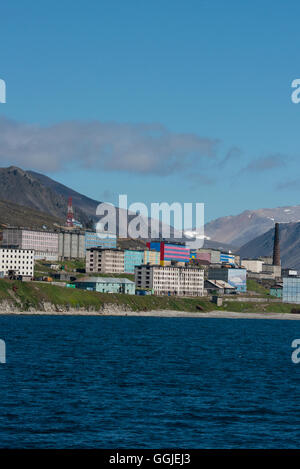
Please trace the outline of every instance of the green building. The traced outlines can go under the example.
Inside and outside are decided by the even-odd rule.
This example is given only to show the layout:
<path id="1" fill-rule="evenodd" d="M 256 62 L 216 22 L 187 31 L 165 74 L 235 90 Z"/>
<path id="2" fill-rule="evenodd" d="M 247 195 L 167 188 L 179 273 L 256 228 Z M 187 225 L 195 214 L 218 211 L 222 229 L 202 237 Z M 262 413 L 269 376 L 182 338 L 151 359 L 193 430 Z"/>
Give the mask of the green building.
<path id="1" fill-rule="evenodd" d="M 100 277 L 87 277 L 78 281 L 74 282 L 76 288 L 104 293 L 119 293 L 135 295 L 135 283 L 126 278 Z"/>
<path id="2" fill-rule="evenodd" d="M 279 284 L 272 286 L 270 289 L 270 296 L 273 296 L 278 298 L 282 298 L 282 296 L 283 286 L 280 284 Z"/>

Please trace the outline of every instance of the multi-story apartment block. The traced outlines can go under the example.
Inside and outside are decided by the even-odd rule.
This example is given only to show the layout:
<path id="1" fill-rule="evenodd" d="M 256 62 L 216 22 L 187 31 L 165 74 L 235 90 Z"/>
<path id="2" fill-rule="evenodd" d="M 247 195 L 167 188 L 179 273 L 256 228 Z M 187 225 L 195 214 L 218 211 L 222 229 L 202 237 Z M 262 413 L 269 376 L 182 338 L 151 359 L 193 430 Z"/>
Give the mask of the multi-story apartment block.
<path id="1" fill-rule="evenodd" d="M 92 272 L 107 273 L 124 273 L 124 251 L 117 249 L 111 249 L 91 248 L 86 251 L 86 272 L 88 273 Z"/>
<path id="2" fill-rule="evenodd" d="M 7 248 L 12 247 L 24 250 L 34 250 L 34 259 L 57 260 L 58 258 L 58 233 L 45 230 L 36 230 L 13 228 L 8 228 L 3 231 L 2 246 Z"/>
<path id="3" fill-rule="evenodd" d="M 86 231 L 85 234 L 85 250 L 95 247 L 108 248 L 116 248 L 117 246 L 117 239 L 116 234 L 103 232 L 103 234 L 91 231 Z"/>
<path id="4" fill-rule="evenodd" d="M 34 273 L 34 251 L 29 249 L 18 249 L 0 248 L 0 271 L 6 276 L 11 273 L 22 276 L 27 277 L 33 277 Z"/>
<path id="5" fill-rule="evenodd" d="M 203 296 L 204 292 L 204 271 L 198 268 L 190 267 L 161 266 L 157 265 L 142 265 L 135 267 L 135 278 L 136 288 L 148 289 L 154 291 L 152 292 L 158 295 L 198 296 Z"/>

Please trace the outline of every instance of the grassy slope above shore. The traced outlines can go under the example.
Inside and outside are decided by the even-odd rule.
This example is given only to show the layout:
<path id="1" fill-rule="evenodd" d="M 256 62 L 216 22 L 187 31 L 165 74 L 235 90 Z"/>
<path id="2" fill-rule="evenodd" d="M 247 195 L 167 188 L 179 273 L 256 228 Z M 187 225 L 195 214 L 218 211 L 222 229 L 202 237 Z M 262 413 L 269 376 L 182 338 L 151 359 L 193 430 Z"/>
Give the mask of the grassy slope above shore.
<path id="1" fill-rule="evenodd" d="M 50 303 L 59 309 L 78 308 L 83 308 L 97 310 L 101 310 L 104 305 L 114 305 L 135 311 L 168 310 L 195 312 L 203 311 L 208 312 L 214 310 L 244 312 L 274 312 L 289 313 L 294 305 L 279 303 L 259 303 L 247 302 L 246 297 L 244 302 L 234 301 L 227 301 L 225 298 L 223 307 L 217 307 L 206 298 L 183 298 L 169 297 L 141 296 L 117 294 L 107 294 L 67 288 L 44 283 L 11 281 L 0 279 L 0 312 L 1 310 L 1 301 L 7 301 L 21 311 L 26 311 L 32 308 L 38 311 L 44 309 L 44 303 Z"/>
<path id="2" fill-rule="evenodd" d="M 124 309 L 129 308 L 134 311 L 165 310 L 192 311 L 199 311 L 199 305 L 204 311 L 209 311 L 215 309 L 213 304 L 206 300 L 201 298 L 186 299 L 170 297 L 142 296 L 119 294 L 107 294 L 68 288 L 53 285 L 45 283 L 31 282 L 24 282 L 4 280 L 0 280 L 0 301 L 7 300 L 16 306 L 21 310 L 27 310 L 31 308 L 43 310 L 43 303 L 50 303 L 59 307 L 69 307 L 74 308 L 78 307 L 99 310 L 105 305 L 112 304 L 123 306 L 124 304 Z"/>

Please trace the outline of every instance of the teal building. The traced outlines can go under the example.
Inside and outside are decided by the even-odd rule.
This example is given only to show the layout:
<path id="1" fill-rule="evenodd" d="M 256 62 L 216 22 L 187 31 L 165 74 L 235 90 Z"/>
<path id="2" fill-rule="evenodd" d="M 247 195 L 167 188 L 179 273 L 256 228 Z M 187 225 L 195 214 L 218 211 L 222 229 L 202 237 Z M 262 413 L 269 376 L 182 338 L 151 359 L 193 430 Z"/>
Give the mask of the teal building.
<path id="1" fill-rule="evenodd" d="M 282 298 L 282 294 L 283 286 L 281 285 L 276 285 L 270 288 L 270 296 L 273 296 L 278 298 Z"/>
<path id="2" fill-rule="evenodd" d="M 100 277 L 88 277 L 75 282 L 74 283 L 77 289 L 78 288 L 91 291 L 96 291 L 102 293 L 119 293 L 135 295 L 135 283 L 126 278 Z"/>
<path id="3" fill-rule="evenodd" d="M 130 273 L 134 274 L 135 270 L 135 266 L 136 266 L 144 264 L 144 251 L 142 250 L 124 250 L 124 272 L 126 273 Z"/>

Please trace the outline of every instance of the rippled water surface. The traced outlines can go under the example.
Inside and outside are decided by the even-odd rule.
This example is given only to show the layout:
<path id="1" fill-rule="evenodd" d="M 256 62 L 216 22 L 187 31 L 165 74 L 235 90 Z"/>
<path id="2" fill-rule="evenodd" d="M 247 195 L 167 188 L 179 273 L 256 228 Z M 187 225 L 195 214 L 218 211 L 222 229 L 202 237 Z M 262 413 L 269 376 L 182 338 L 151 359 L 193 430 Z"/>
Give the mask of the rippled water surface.
<path id="1" fill-rule="evenodd" d="M 41 448 L 163 448 L 299 448 L 300 420 L 300 366 L 291 362 L 291 340 L 300 337 L 300 321 L 194 318 L 23 316 L 0 316 L 0 338 L 6 341 L 7 364 L 0 364 L 0 447 Z"/>

